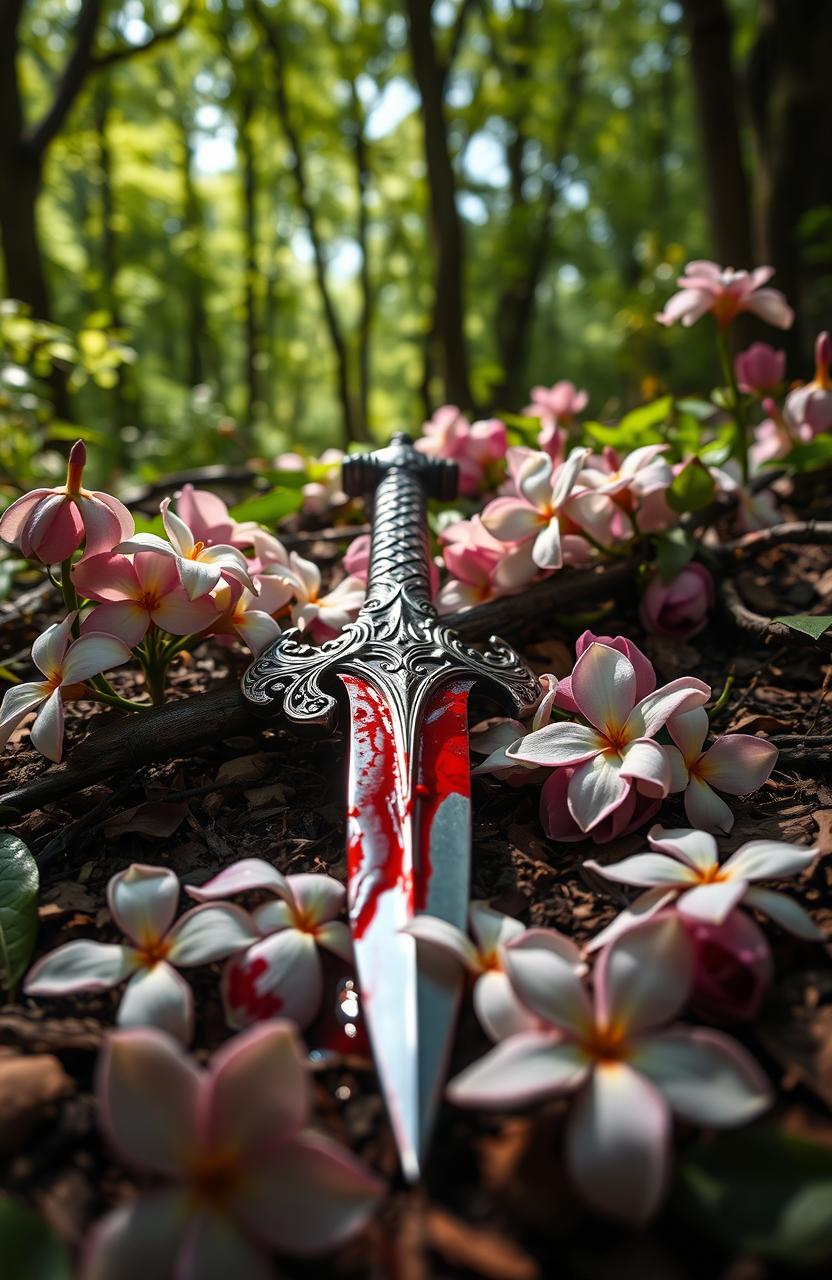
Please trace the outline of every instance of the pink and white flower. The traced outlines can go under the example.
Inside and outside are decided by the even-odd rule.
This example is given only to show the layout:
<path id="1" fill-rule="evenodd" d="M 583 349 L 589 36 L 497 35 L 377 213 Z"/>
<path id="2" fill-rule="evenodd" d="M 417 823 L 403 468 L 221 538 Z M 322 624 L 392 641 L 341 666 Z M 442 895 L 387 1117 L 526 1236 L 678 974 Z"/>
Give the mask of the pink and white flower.
<path id="1" fill-rule="evenodd" d="M 567 791 L 567 809 L 582 831 L 588 832 L 614 812 L 634 789 L 654 799 L 662 799 L 671 791 L 671 767 L 667 752 L 653 739 L 671 716 L 705 703 L 710 695 L 709 687 L 693 677 L 681 677 L 637 700 L 637 672 L 629 659 L 611 647 L 593 642 L 580 656 L 571 675 L 571 695 L 586 724 L 559 721 L 527 736 L 507 753 L 512 757 L 549 768 L 575 766 Z"/>
<path id="2" fill-rule="evenodd" d="M 749 1021 L 756 1017 L 773 978 L 774 968 L 771 952 L 765 936 L 751 918 L 741 910 L 734 910 L 718 925 L 688 917 L 680 917 L 693 946 L 694 954 L 694 974 L 690 1002 L 693 1009 L 700 1015 L 714 1021 L 730 1023 L 740 1020 Z"/>
<path id="3" fill-rule="evenodd" d="M 498 419 L 476 421 L 472 425 L 456 406 L 446 405 L 439 408 L 430 420 L 422 425 L 422 436 L 414 442 L 416 448 L 429 456 L 447 458 L 456 462 L 459 470 L 459 488 L 461 494 L 470 496 L 489 488 L 495 488 L 499 480 L 508 444 L 506 425 Z"/>
<path id="4" fill-rule="evenodd" d="M 816 371 L 814 380 L 790 392 L 786 398 L 784 406 L 784 414 L 789 424 L 797 431 L 807 428 L 812 436 L 832 430 L 832 380 L 830 376 L 830 363 L 832 359 L 832 340 L 826 331 L 818 335 L 815 348 Z"/>
<path id="5" fill-rule="evenodd" d="M 222 991 L 228 1024 L 237 1029 L 278 1014 L 293 1019 L 302 1028 L 309 1026 L 319 1011 L 323 994 L 323 971 L 319 948 L 324 948 L 347 962 L 353 957 L 348 926 L 337 919 L 345 904 L 345 889 L 337 880 L 323 874 L 299 874 L 286 877 L 264 860 L 250 857 L 227 867 L 204 886 L 187 889 L 192 897 L 203 902 L 246 891 L 266 890 L 275 897 L 253 911 L 252 918 L 260 936 L 243 955 L 235 956 L 224 969 Z"/>
<path id="6" fill-rule="evenodd" d="M 756 342 L 735 357 L 734 364 L 735 374 L 739 388 L 743 393 L 760 395 L 774 392 L 782 383 L 785 376 L 785 352 L 776 350 L 765 342 Z"/>
<path id="7" fill-rule="evenodd" d="M 585 409 L 589 398 L 587 390 L 578 390 L 575 384 L 567 380 L 561 380 L 549 387 L 535 386 L 530 390 L 531 402 L 523 411 L 525 415 L 541 418 L 546 426 L 557 424 L 569 425 L 577 415 Z"/>
<path id="8" fill-rule="evenodd" d="M 21 683 L 12 687 L 5 693 L 0 710 L 0 748 L 5 746 L 12 732 L 31 711 L 38 711 L 31 731 L 31 743 L 40 753 L 56 763 L 61 761 L 64 729 L 63 698 L 83 692 L 82 685 L 92 677 L 130 660 L 130 650 L 124 642 L 115 636 L 92 631 L 70 642 L 71 629 L 77 615 L 74 611 L 62 621 L 47 628 L 32 646 L 32 661 L 45 678 L 41 681 Z"/>
<path id="9" fill-rule="evenodd" d="M 709 726 L 707 712 L 702 708 L 695 708 L 671 718 L 666 726 L 678 749 L 672 762 L 675 780 L 682 785 L 672 789 L 685 789 L 684 801 L 686 814 L 693 826 L 709 831 L 729 834 L 735 823 L 729 807 L 712 788 L 730 795 L 747 795 L 758 789 L 770 775 L 778 756 L 777 747 L 763 739 L 742 733 L 718 736 L 708 750 L 703 749 Z"/>
<path id="10" fill-rule="evenodd" d="M 135 527 L 133 517 L 123 504 L 107 493 L 87 490 L 80 486 L 87 457 L 85 444 L 78 440 L 69 453 L 65 485 L 54 488 L 39 488 L 24 495 L 11 504 L 0 517 L 0 539 L 18 547 L 23 556 L 51 564 L 65 561 L 85 541 L 85 557 L 110 551 L 116 543 L 132 535 Z"/>
<path id="11" fill-rule="evenodd" d="M 808 868 L 815 860 L 819 851 L 777 841 L 763 840 L 747 842 L 720 865 L 715 838 L 707 832 L 691 829 L 667 829 L 656 825 L 647 835 L 652 852 L 635 855 L 605 867 L 591 860 L 583 865 L 608 880 L 646 889 L 613 923 L 590 941 L 589 951 L 607 944 L 634 923 L 672 905 L 685 919 L 719 927 L 739 905 L 757 910 L 794 935 L 810 941 L 823 941 L 824 935 L 800 905 L 782 893 L 756 887 L 757 880 L 788 878 Z"/>
<path id="12" fill-rule="evenodd" d="M 539 576 L 539 570 L 530 557 L 528 543 L 512 548 L 492 535 L 476 514 L 470 521 L 459 521 L 445 528 L 441 535 L 444 563 L 453 577 L 440 588 L 436 599 L 440 613 L 450 613 L 479 604 L 503 594 L 520 589 Z"/>
<path id="13" fill-rule="evenodd" d="M 199 906 L 185 913 L 174 923 L 181 886 L 175 874 L 167 869 L 134 863 L 109 881 L 107 895 L 111 917 L 128 939 L 126 945 L 85 940 L 72 941 L 47 954 L 34 965 L 24 983 L 24 992 L 36 996 L 63 996 L 82 991 L 100 991 L 128 982 L 117 1013 L 117 1023 L 125 1027 L 157 1026 L 187 1044 L 193 1033 L 193 997 L 190 987 L 177 970 L 224 959 L 250 945 L 257 936 L 246 913 L 228 904 Z"/>
<path id="14" fill-rule="evenodd" d="M 531 557 L 537 568 L 554 570 L 566 563 L 580 563 L 589 558 L 590 548 L 582 533 L 582 528 L 605 536 L 608 524 L 606 517 L 606 502 L 585 489 L 581 496 L 573 493 L 589 451 L 575 448 L 564 463 L 557 465 L 547 454 L 528 450 L 509 450 L 509 461 L 517 492 L 517 497 L 498 497 L 487 505 L 482 514 L 482 522 L 486 529 L 502 542 L 532 542 Z"/>
<path id="15" fill-rule="evenodd" d="M 559 955 L 579 976 L 587 971 L 579 950 L 571 940 L 553 929 L 527 928 L 519 921 L 493 909 L 486 902 L 474 901 L 470 906 L 469 925 L 473 940 L 447 921 L 428 915 L 417 915 L 402 931 L 416 938 L 421 947 L 434 948 L 456 959 L 474 980 L 472 997 L 475 1011 L 485 1033 L 495 1042 L 524 1031 L 540 1029 L 541 1021 L 520 1002 L 515 993 L 506 970 L 506 956 L 509 951 L 519 948 L 544 950 Z"/>
<path id="16" fill-rule="evenodd" d="M 100 603 L 85 619 L 83 630 L 105 631 L 120 638 L 131 648 L 139 644 L 152 624 L 174 635 L 184 635 L 204 630 L 218 619 L 218 609 L 210 595 L 191 600 L 183 588 L 173 560 L 151 552 L 138 553 L 132 558 L 114 551 L 82 560 L 72 567 L 72 581 L 82 596 Z"/>
<path id="17" fill-rule="evenodd" d="M 292 598 L 291 588 L 276 578 L 258 580 L 260 594 L 256 596 L 236 582 L 221 583 L 214 591 L 212 597 L 220 613 L 213 627 L 214 633 L 219 636 L 235 636 L 243 642 L 256 658 L 280 633 L 282 629 L 272 615 Z"/>
<path id="18" fill-rule="evenodd" d="M 206 1071 L 200 1068 L 165 1034 L 148 1030 L 118 1031 L 105 1042 L 95 1078 L 101 1127 L 121 1162 L 155 1178 L 157 1185 L 109 1214 L 96 1226 L 82 1266 L 80 1280 L 142 1280 L 146 1277 L 204 1280 L 218 1276 L 235 1276 L 242 1280 L 273 1280 L 270 1251 L 309 1256 L 330 1250 L 360 1230 L 376 1208 L 384 1187 L 346 1148 L 307 1127 L 311 1109 L 309 1079 L 296 1033 L 288 1021 L 279 1020 L 234 1038 L 214 1054 Z"/>
<path id="19" fill-rule="evenodd" d="M 665 582 L 658 572 L 654 573 L 643 594 L 639 607 L 639 616 L 643 626 L 653 634 L 686 639 L 698 634 L 706 626 L 715 598 L 715 589 L 712 576 L 703 565 L 693 562 L 687 565 L 669 582 Z"/>
<path id="20" fill-rule="evenodd" d="M 711 312 L 720 327 L 727 327 L 741 312 L 748 312 L 781 329 L 790 329 L 794 319 L 794 313 L 781 292 L 775 289 L 764 287 L 774 274 L 774 268 L 767 266 L 748 271 L 722 267 L 711 261 L 700 260 L 687 263 L 684 274 L 677 282 L 681 291 L 670 298 L 656 318 L 659 323 L 668 326 L 680 321 L 686 327 L 692 325 L 704 315 Z"/>
<path id="21" fill-rule="evenodd" d="M 506 955 L 506 966 L 517 996 L 548 1027 L 511 1036 L 454 1079 L 447 1090 L 452 1101 L 468 1107 L 516 1107 L 548 1097 L 578 1094 L 566 1122 L 566 1166 L 579 1191 L 597 1210 L 629 1222 L 644 1223 L 657 1208 L 669 1179 L 671 1152 L 671 1112 L 690 1123 L 719 1128 L 746 1124 L 771 1104 L 771 1087 L 755 1063 L 735 1041 L 717 1031 L 670 1023 L 688 999 L 692 975 L 691 945 L 675 917 L 666 915 L 630 931 L 602 953 L 595 971 L 593 1001 L 571 966 L 555 953 L 512 948 Z"/>
<path id="22" fill-rule="evenodd" d="M 193 537 L 208 546 L 226 544 L 242 548 L 251 546 L 255 532 L 259 532 L 259 526 L 254 522 L 237 522 L 231 515 L 225 502 L 217 495 L 209 491 L 196 489 L 187 482 L 176 495 L 176 512 L 190 529 Z"/>
<path id="23" fill-rule="evenodd" d="M 224 544 L 206 545 L 204 541 L 197 539 L 187 524 L 170 509 L 170 498 L 165 498 L 160 507 L 163 522 L 169 541 L 150 533 L 138 533 L 120 543 L 114 550 L 120 553 L 136 553 L 151 551 L 174 560 L 183 587 L 189 599 L 195 600 L 209 593 L 224 575 L 238 582 L 256 594 L 256 587 L 250 576 L 246 558 L 238 548 Z"/>
<path id="24" fill-rule="evenodd" d="M 365 585 L 357 578 L 347 576 L 327 593 L 321 594 L 322 579 L 318 566 L 293 551 L 289 553 L 288 564 L 270 563 L 257 577 L 262 584 L 270 575 L 291 586 L 295 602 L 290 610 L 293 624 L 304 630 L 309 630 L 315 638 L 328 638 L 337 633 L 349 622 L 354 620 L 364 601 Z"/>

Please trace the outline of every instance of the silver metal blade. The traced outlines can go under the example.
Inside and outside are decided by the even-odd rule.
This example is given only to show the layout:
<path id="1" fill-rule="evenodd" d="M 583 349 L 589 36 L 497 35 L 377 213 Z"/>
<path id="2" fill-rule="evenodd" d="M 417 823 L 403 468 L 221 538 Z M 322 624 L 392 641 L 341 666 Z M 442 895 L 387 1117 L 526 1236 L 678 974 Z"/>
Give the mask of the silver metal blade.
<path id="1" fill-rule="evenodd" d="M 458 679 L 439 689 L 427 702 L 414 759 L 409 759 L 397 718 L 378 690 L 357 676 L 341 676 L 350 698 L 352 729 L 348 791 L 348 903 L 362 1003 L 375 1061 L 406 1178 L 419 1179 L 445 1077 L 463 979 L 459 965 L 448 957 L 422 948 L 401 930 L 418 911 L 439 916 L 465 931 L 468 910 L 470 865 L 470 780 L 466 710 L 471 681 Z"/>

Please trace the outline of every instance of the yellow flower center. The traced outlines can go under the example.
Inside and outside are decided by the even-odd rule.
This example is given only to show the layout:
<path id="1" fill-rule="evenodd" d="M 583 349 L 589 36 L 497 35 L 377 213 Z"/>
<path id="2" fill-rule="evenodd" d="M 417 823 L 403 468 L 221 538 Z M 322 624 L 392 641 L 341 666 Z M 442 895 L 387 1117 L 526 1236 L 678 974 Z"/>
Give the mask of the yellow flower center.
<path id="1" fill-rule="evenodd" d="M 187 1186 L 190 1198 L 197 1207 L 221 1211 L 227 1207 L 229 1202 L 239 1187 L 241 1178 L 236 1152 L 229 1148 L 218 1148 L 199 1153 L 188 1167 Z"/>
<path id="2" fill-rule="evenodd" d="M 595 1025 L 589 1034 L 582 1039 L 581 1046 L 587 1056 L 599 1063 L 608 1063 L 624 1061 L 629 1055 L 629 1048 L 627 1044 L 624 1028 L 613 1024 L 607 1026 Z"/>
<path id="3" fill-rule="evenodd" d="M 150 969 L 167 958 L 172 945 L 164 938 L 153 938 L 138 948 L 139 959 L 142 966 Z"/>
<path id="4" fill-rule="evenodd" d="M 204 550 L 206 545 L 204 541 L 196 541 L 188 558 L 194 560 L 198 560 Z"/>

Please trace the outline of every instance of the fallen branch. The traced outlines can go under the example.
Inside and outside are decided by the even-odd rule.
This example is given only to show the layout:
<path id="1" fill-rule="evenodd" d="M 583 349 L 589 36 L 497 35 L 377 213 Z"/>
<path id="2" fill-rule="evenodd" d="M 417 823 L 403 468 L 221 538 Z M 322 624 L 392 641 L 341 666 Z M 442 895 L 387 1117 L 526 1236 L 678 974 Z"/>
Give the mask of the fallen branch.
<path id="1" fill-rule="evenodd" d="M 808 645 L 827 651 L 832 650 L 832 635 L 826 633 L 817 639 L 810 635 L 775 621 L 771 618 L 751 610 L 745 603 L 734 580 L 726 577 L 720 584 L 719 591 L 721 600 L 730 618 L 739 628 L 756 636 L 768 644 L 776 642 L 793 645 Z"/>
<path id="2" fill-rule="evenodd" d="M 781 545 L 832 545 L 832 521 L 810 521 L 786 522 L 760 530 L 751 531 L 734 540 L 722 543 L 714 549 L 719 557 L 736 561 L 749 559 Z"/>

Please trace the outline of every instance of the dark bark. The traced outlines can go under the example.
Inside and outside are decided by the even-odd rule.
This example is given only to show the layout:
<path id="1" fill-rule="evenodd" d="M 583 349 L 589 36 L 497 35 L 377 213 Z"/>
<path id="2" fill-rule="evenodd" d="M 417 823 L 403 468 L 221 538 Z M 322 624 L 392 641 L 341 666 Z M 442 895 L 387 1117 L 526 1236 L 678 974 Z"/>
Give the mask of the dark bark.
<path id="1" fill-rule="evenodd" d="M 732 54 L 732 22 L 724 0 L 682 0 L 686 28 L 690 42 L 690 63 L 708 215 L 713 252 L 722 265 L 741 269 L 754 266 L 750 189 L 742 145 L 737 87 Z"/>
<path id="2" fill-rule="evenodd" d="M 747 83 L 757 156 L 756 215 L 757 259 L 775 266 L 777 273 L 775 284 L 785 292 L 797 312 L 796 328 L 777 345 L 786 345 L 796 376 L 809 358 L 813 335 L 827 320 L 830 289 L 829 237 L 832 230 L 832 131 L 829 126 L 829 92 L 832 61 L 832 7 L 824 0 L 763 0 L 757 40 L 749 60 Z M 826 210 L 814 228 L 804 220 L 812 210 Z"/>
<path id="3" fill-rule="evenodd" d="M 519 230 L 528 244 L 521 270 L 509 279 L 498 300 L 496 323 L 499 361 L 503 370 L 503 378 L 495 393 L 498 404 L 504 407 L 519 403 L 525 384 L 525 369 L 538 289 L 550 259 L 554 230 L 554 220 L 563 183 L 561 176 L 563 161 L 571 146 L 582 99 L 585 75 L 586 29 L 584 16 L 575 36 L 566 79 L 564 108 L 557 122 L 552 150 L 553 173 L 538 208 L 530 208 L 523 196 L 525 136 L 522 116 L 515 121 L 515 136 L 508 152 L 512 197 L 512 209 L 508 234 L 515 243 Z M 515 79 L 521 81 L 528 76 L 529 60 L 522 59 L 508 68 Z M 526 42 L 534 41 L 534 33 L 530 26 L 533 10 L 521 11 L 527 25 Z"/>
<path id="4" fill-rule="evenodd" d="M 369 165 L 364 112 L 354 79 L 351 83 L 351 101 L 352 111 L 351 126 L 358 204 L 357 239 L 361 254 L 359 277 L 361 300 L 357 334 L 358 356 L 358 390 L 356 416 L 362 439 L 369 439 L 370 345 L 373 305 L 373 293 L 370 273 L 368 233 L 369 225 L 368 196 L 371 175 Z"/>
<path id="5" fill-rule="evenodd" d="M 205 303 L 202 252 L 203 212 L 194 177 L 194 151 L 191 139 L 190 121 L 184 118 L 179 122 L 183 160 L 184 212 L 185 225 L 191 236 L 191 246 L 186 258 L 187 279 L 186 292 L 188 343 L 188 356 L 187 383 L 191 388 L 200 385 L 206 381 L 206 367 L 205 352 L 207 333 L 207 316 Z"/>
<path id="6" fill-rule="evenodd" d="M 242 172 L 242 198 L 244 253 L 244 313 L 243 380 L 246 396 L 243 414 L 244 422 L 244 438 L 251 443 L 258 401 L 258 381 L 257 358 L 258 349 L 257 280 L 256 167 L 251 129 L 255 108 L 255 96 L 251 84 L 243 83 L 240 87 L 239 115 L 237 132 Z"/>
<path id="7" fill-rule="evenodd" d="M 467 409 L 473 405 L 469 376 L 469 359 L 464 327 L 464 241 L 461 221 L 456 204 L 456 183 L 450 150 L 444 108 L 444 91 L 448 68 L 441 60 L 435 41 L 431 0 L 407 0 L 410 47 L 414 77 L 421 96 L 425 154 L 429 189 L 431 236 L 434 256 L 434 313 L 432 326 L 437 352 L 436 363 L 442 375 L 445 399 Z M 461 22 L 454 34 L 457 46 L 462 32 Z M 469 6 L 463 6 L 463 15 Z"/>
<path id="8" fill-rule="evenodd" d="M 328 282 L 325 254 L 307 176 L 304 151 L 289 100 L 287 82 L 287 59 L 279 22 L 266 14 L 256 0 L 252 0 L 251 11 L 259 26 L 273 55 L 276 73 L 275 96 L 278 117 L 290 151 L 290 168 L 295 187 L 297 202 L 312 246 L 315 276 L 325 320 L 336 362 L 336 379 L 342 418 L 342 437 L 345 446 L 362 438 L 360 425 L 356 423 L 350 385 L 348 348 Z"/>

